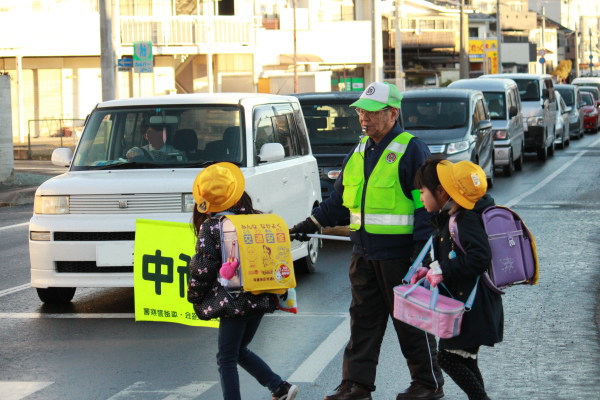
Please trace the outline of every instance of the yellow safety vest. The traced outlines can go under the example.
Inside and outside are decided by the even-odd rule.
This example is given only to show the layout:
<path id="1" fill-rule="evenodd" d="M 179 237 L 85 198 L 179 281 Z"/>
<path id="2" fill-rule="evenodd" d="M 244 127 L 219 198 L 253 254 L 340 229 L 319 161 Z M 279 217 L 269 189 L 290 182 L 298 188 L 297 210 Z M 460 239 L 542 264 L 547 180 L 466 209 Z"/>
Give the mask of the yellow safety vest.
<path id="1" fill-rule="evenodd" d="M 359 230 L 363 225 L 367 233 L 382 234 L 412 234 L 414 225 L 414 213 L 415 205 L 413 200 L 406 197 L 400 184 L 399 172 L 399 164 L 413 135 L 403 132 L 391 141 L 380 157 L 367 182 L 365 191 L 364 157 L 367 135 L 362 139 L 349 159 L 343 171 L 343 205 L 350 210 L 350 230 Z"/>

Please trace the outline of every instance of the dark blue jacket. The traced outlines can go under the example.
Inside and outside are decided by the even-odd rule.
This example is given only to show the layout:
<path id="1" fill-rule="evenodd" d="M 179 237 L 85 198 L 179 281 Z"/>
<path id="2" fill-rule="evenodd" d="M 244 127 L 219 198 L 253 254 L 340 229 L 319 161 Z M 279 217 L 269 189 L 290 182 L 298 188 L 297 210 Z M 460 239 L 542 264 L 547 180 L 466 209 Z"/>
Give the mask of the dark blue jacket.
<path id="1" fill-rule="evenodd" d="M 428 223 L 431 215 L 422 207 L 415 210 L 415 225 L 413 234 L 374 234 L 368 233 L 362 228 L 357 231 L 351 231 L 350 235 L 354 245 L 353 252 L 371 260 L 382 260 L 410 256 L 415 242 L 424 243 L 432 233 L 431 227 Z M 334 184 L 334 189 L 330 197 L 313 210 L 313 215 L 322 226 L 347 225 L 349 220 L 349 210 L 342 205 L 343 184 L 342 183 L 343 171 L 350 156 L 354 151 L 354 147 L 343 161 L 342 172 Z M 409 143 L 405 153 L 399 163 L 399 176 L 402 189 L 407 198 L 413 198 L 411 191 L 414 190 L 414 177 L 417 170 L 430 155 L 429 150 L 425 143 L 415 137 Z M 366 144 L 365 153 L 365 183 L 368 179 L 383 151 L 393 139 L 402 132 L 402 127 L 397 123 L 389 133 L 378 143 L 369 138 Z"/>

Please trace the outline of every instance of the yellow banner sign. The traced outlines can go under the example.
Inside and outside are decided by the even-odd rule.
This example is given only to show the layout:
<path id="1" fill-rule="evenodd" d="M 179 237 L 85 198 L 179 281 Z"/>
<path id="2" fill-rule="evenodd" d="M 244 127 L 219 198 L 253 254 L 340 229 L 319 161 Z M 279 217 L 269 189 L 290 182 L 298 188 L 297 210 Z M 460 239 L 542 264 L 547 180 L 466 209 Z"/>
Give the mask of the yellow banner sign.
<path id="1" fill-rule="evenodd" d="M 187 285 L 189 278 L 189 263 L 195 252 L 196 237 L 190 224 L 173 222 L 138 219 L 136 223 L 136 233 L 134 249 L 134 285 L 135 321 L 152 321 L 177 323 L 194 326 L 219 327 L 219 320 L 203 321 L 198 318 L 191 303 L 187 302 Z"/>
<path id="2" fill-rule="evenodd" d="M 279 290 L 282 295 L 289 288 L 294 288 L 296 284 L 290 245 L 289 230 L 283 219 L 275 214 L 253 214 L 249 215 L 228 215 L 224 217 L 229 221 L 231 226 L 223 222 L 223 259 L 229 254 L 233 243 L 240 244 L 232 247 L 239 256 L 240 265 L 242 273 L 241 280 L 244 290 L 253 292 L 264 291 L 272 292 Z"/>

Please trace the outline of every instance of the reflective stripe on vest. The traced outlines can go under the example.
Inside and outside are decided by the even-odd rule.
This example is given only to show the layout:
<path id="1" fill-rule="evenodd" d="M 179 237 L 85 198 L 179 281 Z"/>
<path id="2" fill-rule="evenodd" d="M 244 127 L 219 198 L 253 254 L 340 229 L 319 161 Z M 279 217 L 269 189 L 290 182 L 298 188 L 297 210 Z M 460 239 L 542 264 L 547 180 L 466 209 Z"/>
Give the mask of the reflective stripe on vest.
<path id="1" fill-rule="evenodd" d="M 350 211 L 350 229 L 357 230 L 364 226 L 367 233 L 384 234 L 412 234 L 414 225 L 414 201 L 404 195 L 399 179 L 399 164 L 409 142 L 414 135 L 404 132 L 396 137 L 385 149 L 374 168 L 365 187 L 364 170 L 364 152 L 368 137 L 363 138 L 349 159 L 344 169 L 343 176 L 344 191 L 343 196 L 343 203 Z"/>

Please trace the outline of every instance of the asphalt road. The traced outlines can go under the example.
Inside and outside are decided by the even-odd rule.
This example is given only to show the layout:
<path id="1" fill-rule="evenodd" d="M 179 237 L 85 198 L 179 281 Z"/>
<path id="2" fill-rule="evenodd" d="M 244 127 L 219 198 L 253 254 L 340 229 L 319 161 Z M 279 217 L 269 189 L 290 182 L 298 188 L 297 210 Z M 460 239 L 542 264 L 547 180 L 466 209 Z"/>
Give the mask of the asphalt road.
<path id="1" fill-rule="evenodd" d="M 216 367 L 216 329 L 133 321 L 133 289 L 78 289 L 72 304 L 64 307 L 41 306 L 34 289 L 28 287 L 27 221 L 31 213 L 31 205 L 0 208 L 0 333 L 0 399 L 112 399 L 184 399 L 215 400 L 221 398 Z M 599 300 L 600 222 L 600 135 L 587 135 L 543 164 L 528 156 L 524 170 L 509 178 L 498 177 L 491 193 L 499 204 L 511 206 L 521 215 L 537 238 L 541 270 L 538 286 L 511 288 L 504 298 L 505 314 L 505 341 L 492 348 L 482 348 L 480 363 L 490 397 L 494 399 L 597 399 L 600 382 Z M 348 243 L 326 242 L 320 254 L 316 274 L 298 276 L 299 315 L 279 312 L 265 317 L 251 348 L 264 357 L 276 372 L 300 385 L 299 399 L 320 399 L 338 385 L 341 377 L 341 351 L 348 337 L 347 307 L 351 301 L 347 273 L 350 248 Z M 382 347 L 374 399 L 392 399 L 409 384 L 409 375 L 390 326 Z M 244 400 L 270 399 L 269 393 L 242 370 L 241 377 Z M 445 387 L 446 399 L 466 399 L 461 391 L 448 379 Z"/>

